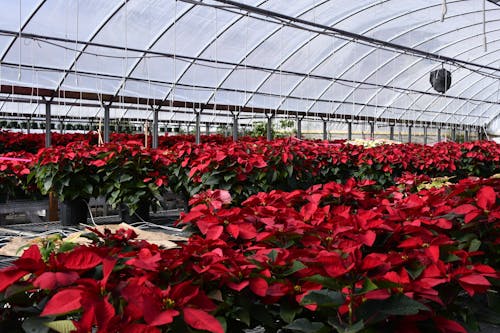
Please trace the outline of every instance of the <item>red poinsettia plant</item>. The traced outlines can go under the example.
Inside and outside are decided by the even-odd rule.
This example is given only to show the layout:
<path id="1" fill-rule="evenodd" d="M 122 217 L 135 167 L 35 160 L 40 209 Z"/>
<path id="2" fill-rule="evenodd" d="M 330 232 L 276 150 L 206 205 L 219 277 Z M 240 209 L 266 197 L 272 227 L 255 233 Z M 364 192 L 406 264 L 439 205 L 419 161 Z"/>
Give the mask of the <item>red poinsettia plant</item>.
<path id="1" fill-rule="evenodd" d="M 106 197 L 108 202 L 112 207 L 116 207 L 120 205 L 125 205 L 129 208 L 131 213 L 134 213 L 140 205 L 146 203 L 149 210 L 149 205 L 161 201 L 161 194 L 163 190 L 167 185 L 168 176 L 166 169 L 170 162 L 161 150 L 156 150 L 143 148 L 140 142 L 136 141 L 128 141 L 126 145 L 118 144 L 109 144 L 104 146 L 105 150 L 99 156 L 101 160 L 98 172 L 101 178 L 99 186 L 100 194 Z"/>
<path id="2" fill-rule="evenodd" d="M 33 156 L 32 154 L 25 152 L 11 152 L 0 155 L 0 194 L 3 198 L 4 202 L 8 197 L 12 198 L 23 194 L 27 189 L 27 178 L 30 173 L 30 167 L 32 162 Z"/>
<path id="3" fill-rule="evenodd" d="M 42 193 L 55 192 L 61 201 L 80 199 L 87 199 L 101 195 L 105 196 L 110 204 L 114 207 L 121 203 L 128 205 L 134 212 L 141 199 L 145 198 L 149 200 L 159 197 L 160 188 L 166 184 L 166 177 L 164 169 L 168 162 L 165 156 L 160 151 L 141 148 L 141 142 L 130 141 L 123 144 L 117 144 L 113 143 L 100 146 L 92 146 L 85 142 L 75 142 L 62 147 L 54 147 L 41 149 L 36 156 L 30 177 L 38 186 Z"/>
<path id="4" fill-rule="evenodd" d="M 44 195 L 52 192 L 56 194 L 61 201 L 81 199 L 88 199 L 92 197 L 96 197 L 99 193 L 99 189 L 100 177 L 97 171 L 101 167 L 103 162 L 99 155 L 103 152 L 103 148 L 90 147 L 86 142 L 76 142 L 64 146 L 45 148 L 41 149 L 37 154 L 28 181 L 33 181 Z"/>
<path id="5" fill-rule="evenodd" d="M 0 131 L 0 153 L 13 152 L 21 152 L 25 151 L 36 154 L 41 149 L 45 147 L 45 133 L 28 133 L 5 131 Z M 51 133 L 52 146 L 64 146 L 76 142 L 83 142 L 95 146 L 98 144 L 98 132 L 90 131 L 86 133 L 65 133 L 63 134 L 56 132 Z M 159 136 L 159 148 L 164 149 L 169 148 L 181 142 L 195 142 L 195 135 L 176 135 L 172 136 L 166 135 Z M 124 144 L 131 141 L 141 142 L 144 147 L 146 142 L 144 134 L 135 134 L 112 132 L 110 135 L 110 142 Z M 224 144 L 232 141 L 232 137 L 226 137 L 217 134 L 215 135 L 201 135 L 201 141 L 216 144 Z M 149 138 L 147 147 L 151 147 L 152 140 Z"/>
<path id="6" fill-rule="evenodd" d="M 242 140 L 219 145 L 207 144 L 197 145 L 187 142 L 178 144 L 165 152 L 172 162 L 168 167 L 169 181 L 172 189 L 189 197 L 209 189 L 222 189 L 230 191 L 234 201 L 240 203 L 251 195 L 262 191 L 266 192 L 275 189 L 287 190 L 304 189 L 315 184 L 333 181 L 344 181 L 350 178 L 375 180 L 379 185 L 387 187 L 395 184 L 394 179 L 408 173 L 438 177 L 453 177 L 454 182 L 472 175 L 486 177 L 500 172 L 500 145 L 489 141 L 459 144 L 449 142 L 437 144 L 431 147 L 417 144 L 383 145 L 371 148 L 339 142 L 315 141 L 303 141 L 291 138 L 274 140 L 269 142 L 262 139 Z"/>
<path id="7" fill-rule="evenodd" d="M 161 143 L 165 150 L 141 149 L 142 158 L 137 169 L 143 169 L 136 178 L 150 179 L 154 182 L 160 177 L 165 184 L 167 177 L 170 189 L 188 198 L 195 194 L 211 189 L 224 189 L 230 191 L 234 203 L 239 203 L 259 191 L 304 189 L 314 184 L 345 180 L 351 178 L 375 180 L 381 186 L 394 185 L 394 179 L 401 176 L 406 172 L 434 177 L 453 177 L 454 182 L 471 175 L 486 177 L 500 172 L 500 145 L 490 141 L 479 141 L 460 144 L 449 142 L 437 144 L 431 147 L 416 144 L 384 145 L 368 148 L 339 141 L 303 141 L 291 138 L 268 141 L 263 139 L 243 138 L 238 142 L 219 136 L 204 136 L 201 145 L 196 145 L 192 136 L 161 136 Z M 39 159 L 32 176 L 40 180 L 38 184 L 44 194 L 49 188 L 63 196 L 71 197 L 95 195 L 94 188 L 103 186 L 96 184 L 97 179 L 87 179 L 96 172 L 95 165 L 87 165 L 94 159 L 99 159 L 96 153 L 103 150 L 96 145 L 96 133 L 54 135 L 55 147 L 41 150 L 38 154 Z M 117 160 L 130 156 L 127 149 L 118 152 L 116 147 L 142 146 L 145 140 L 139 135 L 113 133 L 113 143 L 103 146 L 116 151 L 112 156 Z M 17 149 L 16 142 L 32 142 L 31 135 L 15 133 L 4 148 Z M 47 163 L 60 158 L 66 168 L 60 168 L 57 163 Z M 134 207 L 137 198 L 127 194 L 128 199 Z M 0 136 L 5 139 L 11 134 L 3 131 Z M 113 204 L 122 200 L 113 195 Z M 147 190 L 142 183 L 130 186 L 142 185 L 140 191 Z M 81 177 L 71 176 L 79 172 Z M 113 193 L 120 194 L 116 187 Z M 147 158 L 148 153 L 155 158 Z M 107 182 L 108 189 L 111 182 Z"/>
<path id="8" fill-rule="evenodd" d="M 240 205 L 230 207 L 231 197 L 225 190 L 208 191 L 191 199 L 192 208 L 178 223 L 191 225 L 193 233 L 187 242 L 174 249 L 164 249 L 135 239 L 132 230 L 88 234 L 95 243 L 85 246 L 60 246 L 58 250 L 41 252 L 33 245 L 11 266 L 0 271 L 0 323 L 8 328 L 37 323 L 58 331 L 97 332 L 240 332 L 246 328 L 260 326 L 270 331 L 301 332 L 345 332 L 350 331 L 419 332 L 424 329 L 445 332 L 463 332 L 477 324 L 473 319 L 495 322 L 495 287 L 499 280 L 500 228 L 500 179 L 468 178 L 456 184 L 408 192 L 404 185 L 378 190 L 373 181 L 331 183 L 313 186 L 305 190 L 263 192 L 250 197 Z"/>

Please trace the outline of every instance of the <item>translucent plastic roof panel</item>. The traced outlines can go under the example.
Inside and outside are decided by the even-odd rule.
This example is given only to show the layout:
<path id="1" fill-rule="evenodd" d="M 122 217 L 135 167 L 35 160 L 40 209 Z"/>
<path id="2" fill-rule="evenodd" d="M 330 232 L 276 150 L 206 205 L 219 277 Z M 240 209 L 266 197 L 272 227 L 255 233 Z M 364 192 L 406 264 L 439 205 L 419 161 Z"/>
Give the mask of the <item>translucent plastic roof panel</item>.
<path id="1" fill-rule="evenodd" d="M 86 40 L 91 37 L 96 27 L 99 27 L 100 23 L 103 22 L 110 13 L 114 12 L 115 8 L 120 6 L 124 1 L 114 0 L 108 0 L 104 2 L 97 0 L 76 1 L 60 0 L 42 1 L 38 0 L 36 3 L 41 5 L 27 23 L 23 31 L 29 33 L 59 37 Z M 17 4 L 18 8 L 18 1 L 3 0 L 2 3 L 2 10 L 4 10 L 3 3 Z M 22 8 L 27 1 L 22 0 Z"/>
<path id="2" fill-rule="evenodd" d="M 0 53 L 3 54 L 7 51 L 8 47 L 10 47 L 11 44 L 14 39 L 12 37 L 6 36 L 1 36 L 0 34 Z"/>
<path id="3" fill-rule="evenodd" d="M 32 67 L 34 66 L 43 68 L 46 67 L 58 69 L 62 66 L 66 68 L 72 63 L 74 58 L 77 57 L 82 48 L 81 46 L 77 46 L 76 53 L 74 50 L 75 44 L 71 43 L 49 44 L 23 38 L 17 38 L 12 44 L 9 52 L 5 53 L 4 62 L 12 64 L 22 64 L 25 66 Z"/>
<path id="4" fill-rule="evenodd" d="M 92 92 L 98 92 L 104 94 L 113 94 L 117 90 L 120 85 L 120 79 L 113 79 L 105 77 L 94 76 L 90 75 L 83 75 L 77 71 L 75 72 L 68 72 L 60 89 L 73 91 Z"/>
<path id="5" fill-rule="evenodd" d="M 139 98 L 253 107 L 268 112 L 296 111 L 305 114 L 390 118 L 404 120 L 486 125 L 499 114 L 500 48 L 500 5 L 487 1 L 484 13 L 482 1 L 447 0 L 447 13 L 442 21 L 443 0 L 398 1 L 394 0 L 308 0 L 294 1 L 272 0 L 240 0 L 233 3 L 222 0 L 18 0 L 0 0 L 0 83 L 5 86 L 33 87 Z M 429 84 L 429 71 L 444 67 L 452 72 L 452 87 L 444 94 L 438 94 Z M 394 47 L 387 42 L 435 55 L 430 57 Z M 376 39 L 378 43 L 352 38 L 349 32 Z M 438 57 L 448 57 L 444 64 Z M 239 4 L 252 7 L 242 9 Z"/>
<path id="6" fill-rule="evenodd" d="M 29 68 L 21 68 L 14 66 L 2 66 L 1 71 L 1 78 L 2 84 L 15 86 L 16 85 L 21 85 L 25 87 L 44 87 L 53 88 L 57 86 L 57 84 L 62 76 L 62 74 L 58 72 L 46 71 L 34 71 Z"/>
<path id="7" fill-rule="evenodd" d="M 2 25 L 5 29 L 14 30 L 19 29 L 20 26 L 24 24 L 34 11 L 36 11 L 40 3 L 40 0 L 30 0 L 22 1 L 22 3 L 18 1 L 2 0 L 0 3 L 3 11 L 10 14 L 5 16 L 2 21 Z"/>

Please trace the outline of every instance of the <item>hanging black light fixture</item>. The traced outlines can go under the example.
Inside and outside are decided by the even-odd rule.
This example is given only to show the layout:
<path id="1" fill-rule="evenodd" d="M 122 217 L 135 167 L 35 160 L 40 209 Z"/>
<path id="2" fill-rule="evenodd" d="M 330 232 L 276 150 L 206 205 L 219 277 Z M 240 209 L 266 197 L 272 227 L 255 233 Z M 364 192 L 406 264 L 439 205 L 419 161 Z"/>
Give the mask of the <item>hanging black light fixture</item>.
<path id="1" fill-rule="evenodd" d="M 451 84 L 452 77 L 451 76 L 451 72 L 445 69 L 446 68 L 440 68 L 442 69 L 435 70 L 430 73 L 430 82 L 432 86 L 437 92 L 444 93 L 450 88 Z"/>

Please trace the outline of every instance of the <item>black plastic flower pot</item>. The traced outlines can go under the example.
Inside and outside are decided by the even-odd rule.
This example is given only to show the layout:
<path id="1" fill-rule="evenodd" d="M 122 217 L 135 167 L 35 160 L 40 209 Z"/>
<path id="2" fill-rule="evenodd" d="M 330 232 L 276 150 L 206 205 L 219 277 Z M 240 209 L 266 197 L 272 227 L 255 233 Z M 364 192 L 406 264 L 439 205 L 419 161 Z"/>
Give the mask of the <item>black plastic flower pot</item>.
<path id="1" fill-rule="evenodd" d="M 86 200 L 82 199 L 77 199 L 73 200 L 66 200 L 60 203 L 59 208 L 59 212 L 61 224 L 65 226 L 73 226 L 78 225 L 81 223 L 87 223 L 88 209 Z"/>
<path id="2" fill-rule="evenodd" d="M 138 207 L 134 213 L 130 214 L 129 207 L 125 204 L 120 204 L 119 210 L 120 220 L 128 224 L 132 223 L 144 221 L 150 221 L 150 202 L 146 200 L 147 201 L 140 201 Z"/>
<path id="3" fill-rule="evenodd" d="M 9 193 L 7 192 L 4 192 L 0 193 L 0 204 L 3 204 L 8 202 L 9 198 Z"/>

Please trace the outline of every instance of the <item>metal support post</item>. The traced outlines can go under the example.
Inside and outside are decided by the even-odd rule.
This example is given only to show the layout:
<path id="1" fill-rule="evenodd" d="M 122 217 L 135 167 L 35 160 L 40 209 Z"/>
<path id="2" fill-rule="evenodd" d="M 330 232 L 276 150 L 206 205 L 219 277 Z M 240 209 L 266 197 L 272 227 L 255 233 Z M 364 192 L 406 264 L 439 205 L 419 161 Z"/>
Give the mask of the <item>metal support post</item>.
<path id="1" fill-rule="evenodd" d="M 395 124 L 389 124 L 390 131 L 389 135 L 389 139 L 392 140 L 394 140 L 394 134 Z"/>
<path id="2" fill-rule="evenodd" d="M 370 140 L 374 140 L 375 138 L 375 123 L 373 122 L 369 122 L 370 128 Z"/>
<path id="3" fill-rule="evenodd" d="M 233 114 L 233 141 L 238 141 L 238 114 L 236 113 L 237 114 Z"/>
<path id="4" fill-rule="evenodd" d="M 205 123 L 205 133 L 207 136 L 210 135 L 210 125 L 209 123 Z"/>
<path id="5" fill-rule="evenodd" d="M 45 140 L 45 147 L 50 147 L 52 143 L 51 128 L 52 119 L 51 118 L 51 105 L 50 101 L 46 101 L 45 106 L 46 117 Z M 56 221 L 59 219 L 58 210 L 58 200 L 54 192 L 50 192 L 49 194 L 48 221 Z"/>
<path id="6" fill-rule="evenodd" d="M 412 124 L 409 124 L 408 127 L 408 143 L 411 143 L 412 141 Z"/>
<path id="7" fill-rule="evenodd" d="M 109 143 L 110 141 L 110 105 L 105 105 L 104 108 L 104 135 L 103 139 L 104 143 Z"/>
<path id="8" fill-rule="evenodd" d="M 437 141 L 440 142 L 442 141 L 441 132 L 441 127 L 438 127 L 437 130 Z"/>
<path id="9" fill-rule="evenodd" d="M 464 141 L 466 142 L 470 141 L 469 133 L 469 129 L 467 126 L 465 129 L 464 137 Z"/>
<path id="10" fill-rule="evenodd" d="M 327 140 L 328 138 L 327 124 L 327 120 L 323 120 L 323 140 Z"/>
<path id="11" fill-rule="evenodd" d="M 45 147 L 50 147 L 52 142 L 51 131 L 51 105 L 49 101 L 46 101 L 45 106 L 46 119 L 45 136 Z"/>
<path id="12" fill-rule="evenodd" d="M 428 143 L 428 126 L 426 125 L 425 124 L 423 129 L 424 131 L 424 144 L 427 145 Z"/>
<path id="13" fill-rule="evenodd" d="M 454 125 L 451 130 L 451 140 L 454 142 L 456 142 L 456 128 Z"/>
<path id="14" fill-rule="evenodd" d="M 347 138 L 348 140 L 352 140 L 352 122 L 350 121 L 347 122 L 348 129 Z"/>
<path id="15" fill-rule="evenodd" d="M 196 116 L 195 121 L 195 143 L 200 145 L 201 141 L 200 125 L 201 111 L 195 111 Z"/>
<path id="16" fill-rule="evenodd" d="M 302 118 L 297 118 L 297 137 L 298 139 L 302 139 Z"/>
<path id="17" fill-rule="evenodd" d="M 270 116 L 266 116 L 267 118 L 267 140 L 270 141 L 273 139 L 272 130 L 272 120 L 273 116 L 272 115 Z"/>

